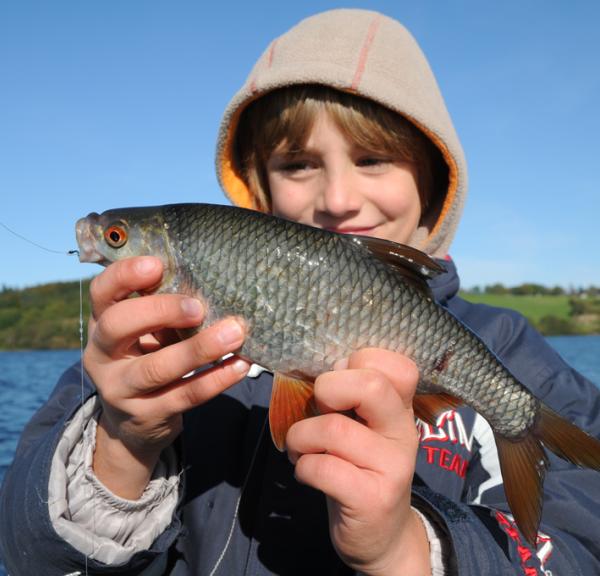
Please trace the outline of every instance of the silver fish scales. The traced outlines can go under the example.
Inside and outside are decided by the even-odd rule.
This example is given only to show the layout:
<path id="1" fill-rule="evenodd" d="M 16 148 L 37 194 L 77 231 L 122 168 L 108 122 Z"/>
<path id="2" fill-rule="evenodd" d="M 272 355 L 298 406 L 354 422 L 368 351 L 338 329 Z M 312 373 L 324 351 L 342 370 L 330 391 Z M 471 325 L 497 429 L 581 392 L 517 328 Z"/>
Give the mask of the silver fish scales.
<path id="1" fill-rule="evenodd" d="M 368 238 L 357 239 L 281 220 L 274 227 L 272 218 L 255 213 L 241 220 L 237 210 L 213 206 L 192 218 L 194 212 L 176 206 L 165 209 L 164 218 L 173 237 L 181 239 L 178 267 L 194 261 L 189 281 L 194 294 L 197 290 L 206 300 L 213 319 L 231 315 L 241 316 L 249 322 L 250 334 L 239 353 L 274 371 L 314 379 L 321 373 L 332 369 L 336 361 L 361 348 L 380 347 L 405 353 L 415 361 L 421 372 L 420 392 L 448 392 L 462 399 L 482 414 L 495 430 L 507 437 L 520 437 L 532 424 L 538 406 L 535 398 L 517 382 L 475 336 L 424 292 L 424 286 L 414 286 L 393 268 L 376 259 L 366 246 Z M 433 272 L 438 269 L 434 262 L 426 262 Z"/>
<path id="2" fill-rule="evenodd" d="M 126 257 L 149 254 L 161 257 L 166 271 L 159 292 L 178 292 L 198 297 L 208 305 L 207 325 L 225 316 L 240 316 L 250 329 L 239 354 L 273 371 L 275 375 L 269 418 L 273 440 L 283 450 L 287 430 L 296 420 L 315 414 L 311 384 L 319 374 L 332 369 L 336 361 L 363 347 L 379 347 L 401 352 L 414 360 L 421 376 L 414 402 L 416 414 L 433 423 L 441 410 L 465 403 L 487 419 L 495 434 L 508 503 L 523 534 L 532 543 L 535 539 L 541 513 L 543 476 L 548 462 L 540 441 L 560 456 L 580 465 L 600 469 L 600 441 L 572 425 L 542 403 L 518 382 L 475 334 L 433 300 L 426 281 L 444 270 L 440 265 L 418 250 L 379 239 L 342 235 L 239 208 L 201 204 L 176 204 L 156 207 L 118 209 L 90 215 L 76 223 L 81 261 L 107 264 Z"/>

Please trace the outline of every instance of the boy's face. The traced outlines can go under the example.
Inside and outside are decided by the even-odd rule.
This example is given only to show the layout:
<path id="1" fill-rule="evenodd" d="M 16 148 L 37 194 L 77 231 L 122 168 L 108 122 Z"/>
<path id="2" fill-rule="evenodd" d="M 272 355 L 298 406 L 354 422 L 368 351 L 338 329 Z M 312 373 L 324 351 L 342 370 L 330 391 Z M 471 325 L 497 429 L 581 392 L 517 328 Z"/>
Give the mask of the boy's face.
<path id="1" fill-rule="evenodd" d="M 388 154 L 376 154 L 362 149 L 345 137 L 326 113 L 322 112 L 317 118 L 304 150 L 295 154 L 286 153 L 281 145 L 274 151 L 267 163 L 267 174 L 272 201 L 272 211 L 274 215 L 318 227 L 338 232 L 373 236 L 406 244 L 420 222 L 421 208 L 414 166 L 407 162 L 396 162 Z"/>

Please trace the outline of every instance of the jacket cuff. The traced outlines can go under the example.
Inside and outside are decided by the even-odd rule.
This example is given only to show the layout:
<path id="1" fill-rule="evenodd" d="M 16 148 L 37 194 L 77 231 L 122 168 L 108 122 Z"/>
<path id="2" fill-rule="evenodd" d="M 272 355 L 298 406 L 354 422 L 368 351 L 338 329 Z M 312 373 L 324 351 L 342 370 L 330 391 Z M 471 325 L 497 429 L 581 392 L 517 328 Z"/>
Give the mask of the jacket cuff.
<path id="1" fill-rule="evenodd" d="M 108 565 L 126 564 L 136 553 L 149 549 L 154 541 L 162 534 L 172 521 L 178 500 L 179 476 L 177 457 L 173 448 L 164 451 L 149 483 L 140 499 L 134 501 L 121 498 L 109 491 L 96 477 L 92 468 L 97 423 L 100 412 L 100 404 L 97 396 L 92 396 L 77 412 L 64 431 L 53 456 L 48 487 L 49 515 L 55 531 L 68 543 L 87 557 Z"/>
<path id="2" fill-rule="evenodd" d="M 449 546 L 448 536 L 422 512 L 413 506 L 412 508 L 418 516 L 423 524 L 429 542 L 430 554 L 431 576 L 449 576 L 450 573 L 446 570 L 446 565 L 448 564 Z"/>
<path id="3" fill-rule="evenodd" d="M 487 525 L 480 519 L 479 514 L 485 508 L 455 502 L 425 486 L 413 486 L 412 505 L 424 514 L 445 536 L 441 541 L 448 544 L 445 566 L 448 575 L 457 576 L 476 574 L 513 574 L 515 570 L 501 543 L 496 539 L 497 535 L 489 530 Z"/>

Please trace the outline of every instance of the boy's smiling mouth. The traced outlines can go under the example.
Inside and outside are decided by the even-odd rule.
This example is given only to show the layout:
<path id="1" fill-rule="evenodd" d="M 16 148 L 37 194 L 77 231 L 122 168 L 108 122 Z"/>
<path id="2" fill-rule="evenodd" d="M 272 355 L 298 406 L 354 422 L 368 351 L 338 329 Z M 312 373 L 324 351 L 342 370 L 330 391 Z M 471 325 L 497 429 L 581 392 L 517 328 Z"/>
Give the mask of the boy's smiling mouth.
<path id="1" fill-rule="evenodd" d="M 363 235 L 365 236 L 372 235 L 376 227 L 376 226 L 365 227 L 357 226 L 328 226 L 324 228 L 327 230 L 338 233 L 345 234 Z"/>

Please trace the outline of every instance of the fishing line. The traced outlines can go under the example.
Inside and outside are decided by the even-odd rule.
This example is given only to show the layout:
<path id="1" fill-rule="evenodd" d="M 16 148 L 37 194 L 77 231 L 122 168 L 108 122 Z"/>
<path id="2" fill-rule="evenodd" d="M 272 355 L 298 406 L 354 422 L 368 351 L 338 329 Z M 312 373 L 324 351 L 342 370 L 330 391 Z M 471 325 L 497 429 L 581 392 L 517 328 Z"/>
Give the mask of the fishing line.
<path id="1" fill-rule="evenodd" d="M 61 251 L 48 248 L 26 237 L 15 231 L 2 222 L 0 220 L 0 226 L 1 226 L 10 233 L 24 241 L 45 251 L 52 253 L 67 255 L 79 254 L 78 250 Z"/>
<path id="2" fill-rule="evenodd" d="M 231 524 L 227 539 L 223 549 L 209 575 L 210 576 L 214 576 L 223 560 L 230 545 L 237 520 L 239 512 L 240 503 L 249 480 L 262 440 L 266 427 L 268 419 L 268 414 L 267 414 L 258 437 L 258 440 L 256 444 L 246 476 L 240 490 L 240 493 L 237 499 Z"/>
<path id="3" fill-rule="evenodd" d="M 80 390 L 81 398 L 80 398 L 82 414 L 84 414 L 85 394 L 83 361 L 84 341 L 83 295 L 83 280 L 80 275 L 79 282 L 79 331 L 80 353 Z M 79 257 L 80 253 L 77 249 L 65 251 L 52 249 L 42 245 L 28 238 L 12 229 L 0 220 L 0 226 L 16 237 L 40 249 L 50 253 L 66 255 L 75 255 Z M 85 429 L 86 420 L 84 416 L 82 419 L 82 430 L 83 450 L 84 456 L 87 452 L 87 444 L 89 441 L 86 436 Z M 89 556 L 86 552 L 85 557 L 85 576 L 89 576 L 89 571 L 88 566 Z M 93 493 L 92 497 L 94 501 L 92 505 L 93 515 L 93 524 L 95 527 L 95 496 Z M 92 535 L 92 551 L 94 550 L 95 542 Z M 72 574 L 80 574 L 80 572 L 76 572 Z"/>
<path id="4" fill-rule="evenodd" d="M 83 307 L 83 280 L 81 276 L 79 279 L 79 330 L 80 352 L 80 392 L 81 398 L 80 398 L 82 414 L 84 414 L 85 395 L 84 380 L 83 354 L 84 350 L 84 330 Z M 96 509 L 95 502 L 95 491 L 92 490 L 92 524 L 94 528 L 92 532 L 92 541 L 91 545 L 93 554 L 95 546 L 94 533 L 95 535 L 96 518 L 95 513 Z M 84 465 L 88 447 L 87 443 L 89 442 L 85 433 L 86 419 L 82 417 L 82 432 Z M 89 556 L 86 552 L 85 557 L 85 576 L 89 576 L 88 567 Z M 79 250 L 73 250 L 68 253 L 75 253 L 79 256 Z"/>
<path id="5" fill-rule="evenodd" d="M 240 504 L 253 469 L 266 427 L 267 421 L 266 416 L 250 462 L 249 467 L 237 499 L 229 532 L 224 546 L 209 576 L 214 576 L 219 568 L 229 548 L 232 539 L 239 513 Z M 80 398 L 82 414 L 84 414 L 85 396 L 84 371 L 83 364 L 84 338 L 83 299 L 83 281 L 80 276 L 79 283 L 79 330 L 80 352 Z M 50 253 L 66 255 L 79 255 L 79 250 L 71 250 L 65 251 L 52 249 L 42 245 L 20 234 L 0 221 L 0 226 L 18 238 L 40 249 Z M 85 433 L 86 417 L 82 421 L 83 454 L 86 455 L 88 446 L 85 444 L 89 441 Z M 96 525 L 95 512 L 95 493 L 91 497 L 94 501 L 92 504 L 93 516 L 92 525 Z M 88 564 L 89 556 L 86 552 L 85 557 L 85 576 L 89 576 Z M 92 554 L 95 544 L 92 534 Z M 80 574 L 79 571 L 72 574 Z"/>

